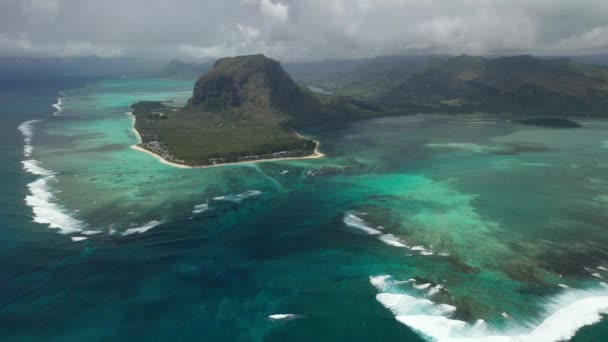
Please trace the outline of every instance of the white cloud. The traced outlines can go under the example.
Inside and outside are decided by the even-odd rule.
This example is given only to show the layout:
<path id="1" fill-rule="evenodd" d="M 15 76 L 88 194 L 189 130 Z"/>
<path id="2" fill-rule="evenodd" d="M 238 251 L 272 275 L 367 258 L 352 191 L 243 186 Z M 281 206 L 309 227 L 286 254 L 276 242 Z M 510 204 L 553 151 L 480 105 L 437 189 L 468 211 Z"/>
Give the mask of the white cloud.
<path id="1" fill-rule="evenodd" d="M 161 58 L 212 57 L 234 54 L 264 53 L 282 60 L 358 57 L 406 53 L 469 53 L 474 54 L 497 53 L 572 53 L 607 50 L 608 0 L 449 0 L 200 0 L 86 0 L 0 0 L 0 55 L 102 55 L 156 56 Z"/>
<path id="2" fill-rule="evenodd" d="M 278 1 L 274 2 L 271 0 L 244 0 L 244 3 L 256 8 L 264 15 L 281 21 L 285 22 L 289 19 L 288 10 L 288 6 Z"/>

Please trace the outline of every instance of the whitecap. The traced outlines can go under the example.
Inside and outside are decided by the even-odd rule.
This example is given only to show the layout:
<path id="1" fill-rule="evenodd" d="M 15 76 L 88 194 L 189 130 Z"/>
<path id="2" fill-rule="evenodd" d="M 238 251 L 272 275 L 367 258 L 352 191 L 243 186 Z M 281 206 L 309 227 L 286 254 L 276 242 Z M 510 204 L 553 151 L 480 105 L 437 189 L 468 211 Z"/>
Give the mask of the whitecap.
<path id="1" fill-rule="evenodd" d="M 603 271 L 608 271 L 608 269 L 604 267 L 600 266 L 596 268 Z"/>
<path id="2" fill-rule="evenodd" d="M 433 296 L 438 293 L 444 288 L 443 285 L 439 284 L 435 286 L 430 288 L 428 292 L 429 297 L 430 296 Z"/>
<path id="3" fill-rule="evenodd" d="M 346 225 L 350 227 L 355 228 L 369 235 L 378 235 L 382 234 L 380 231 L 370 227 L 368 223 L 360 218 L 351 213 L 348 213 L 344 216 L 343 221 Z"/>
<path id="4" fill-rule="evenodd" d="M 384 234 L 379 237 L 381 241 L 391 246 L 396 247 L 403 248 L 407 248 L 407 245 L 406 245 L 398 238 L 391 234 Z"/>
<path id="5" fill-rule="evenodd" d="M 23 153 L 25 157 L 31 157 L 33 152 L 32 139 L 34 134 L 33 130 L 33 126 L 36 122 L 40 122 L 42 120 L 31 120 L 25 122 L 18 126 L 18 130 L 23 134 L 24 138 L 24 146 Z"/>
<path id="6" fill-rule="evenodd" d="M 28 172 L 34 175 L 43 176 L 51 176 L 55 173 L 51 171 L 43 168 L 38 161 L 31 159 L 30 160 L 26 160 L 22 161 L 23 169 Z"/>
<path id="7" fill-rule="evenodd" d="M 63 234 L 67 234 L 81 231 L 87 225 L 81 221 L 74 218 L 68 214 L 66 209 L 52 201 L 54 197 L 48 184 L 50 180 L 54 179 L 54 173 L 43 168 L 40 163 L 34 160 L 27 160 L 22 162 L 24 170 L 30 173 L 41 177 L 27 185 L 30 192 L 25 198 L 26 204 L 32 208 L 33 214 L 33 221 L 39 223 L 49 225 L 50 228 L 57 229 Z"/>
<path id="8" fill-rule="evenodd" d="M 155 220 L 153 220 L 140 227 L 130 228 L 128 229 L 123 232 L 122 233 L 123 236 L 129 235 L 137 233 L 144 233 L 153 228 L 161 224 L 163 222 Z"/>
<path id="9" fill-rule="evenodd" d="M 558 286 L 566 289 L 570 287 L 569 286 L 564 284 L 560 284 L 562 283 L 558 284 Z"/>
<path id="10" fill-rule="evenodd" d="M 82 241 L 87 239 L 87 237 L 74 236 L 76 237 L 71 237 L 71 239 L 73 242 L 77 242 Z"/>
<path id="11" fill-rule="evenodd" d="M 277 321 L 284 320 L 293 320 L 301 317 L 300 315 L 292 314 L 272 314 L 274 315 L 270 315 L 267 317 L 271 320 Z"/>
<path id="12" fill-rule="evenodd" d="M 528 325 L 524 326 L 507 325 L 505 330 L 491 330 L 485 322 L 478 320 L 473 324 L 449 318 L 455 311 L 456 307 L 445 304 L 438 304 L 424 298 L 419 298 L 400 293 L 389 293 L 383 292 L 376 295 L 378 301 L 395 315 L 396 320 L 406 325 L 423 336 L 437 342 L 473 342 L 477 341 L 494 342 L 519 342 L 523 341 L 552 342 L 567 340 L 573 337 L 580 328 L 599 322 L 604 314 L 608 314 L 608 291 L 604 289 L 587 291 L 575 290 L 568 290 L 546 302 L 545 307 L 545 313 L 541 315 L 540 324 L 531 329 Z M 390 276 L 379 277 L 369 279 L 381 291 L 387 289 L 383 285 Z M 512 318 L 504 311 L 501 315 L 506 319 Z"/>
<path id="13" fill-rule="evenodd" d="M 199 214 L 208 210 L 209 208 L 208 202 L 205 203 L 197 205 L 194 206 L 194 210 L 191 212 L 194 214 Z"/>
<path id="14" fill-rule="evenodd" d="M 371 276 L 369 277 L 370 281 L 370 283 L 380 291 L 384 291 L 388 279 L 391 278 L 391 275 L 381 275 L 377 276 Z"/>
<path id="15" fill-rule="evenodd" d="M 603 279 L 602 275 L 598 273 L 594 273 L 590 275 L 593 275 L 591 276 L 598 278 Z"/>
<path id="16" fill-rule="evenodd" d="M 52 105 L 56 110 L 53 114 L 53 115 L 58 116 L 63 111 L 62 107 L 63 97 L 59 97 L 56 103 Z M 59 94 L 62 95 L 62 93 Z"/>
<path id="17" fill-rule="evenodd" d="M 412 286 L 415 288 L 421 290 L 429 288 L 431 285 L 430 283 L 427 283 L 418 285 L 416 284 Z"/>
<path id="18" fill-rule="evenodd" d="M 421 313 L 436 316 L 449 315 L 456 311 L 456 307 L 445 304 L 437 304 L 430 300 L 416 297 L 404 294 L 388 293 L 380 293 L 376 295 L 376 299 L 384 306 L 397 316 Z"/>

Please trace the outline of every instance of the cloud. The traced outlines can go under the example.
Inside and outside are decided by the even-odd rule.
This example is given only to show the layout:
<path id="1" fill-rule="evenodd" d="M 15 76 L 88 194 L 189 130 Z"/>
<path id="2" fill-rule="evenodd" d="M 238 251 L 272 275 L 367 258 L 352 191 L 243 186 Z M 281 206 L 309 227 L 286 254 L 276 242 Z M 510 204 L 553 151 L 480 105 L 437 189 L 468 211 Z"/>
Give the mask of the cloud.
<path id="1" fill-rule="evenodd" d="M 271 0 L 244 0 L 243 2 L 253 7 L 258 9 L 264 15 L 268 17 L 276 19 L 284 22 L 288 20 L 288 6 L 278 1 L 274 2 Z"/>
<path id="2" fill-rule="evenodd" d="M 129 0 L 1 0 L 0 5 L 0 55 L 57 56 L 154 56 L 160 58 L 212 58 L 237 54 L 262 53 L 284 60 L 356 57 L 411 53 L 461 53 L 480 54 L 503 53 L 544 53 L 563 54 L 605 52 L 608 48 L 608 0 L 450 0 L 282 0 Z"/>

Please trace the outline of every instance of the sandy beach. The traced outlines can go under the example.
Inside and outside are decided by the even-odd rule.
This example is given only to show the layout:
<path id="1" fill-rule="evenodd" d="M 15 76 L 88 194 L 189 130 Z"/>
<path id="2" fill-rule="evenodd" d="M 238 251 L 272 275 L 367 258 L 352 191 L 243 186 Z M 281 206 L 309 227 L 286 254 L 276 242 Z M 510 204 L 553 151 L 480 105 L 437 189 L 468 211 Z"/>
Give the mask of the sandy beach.
<path id="1" fill-rule="evenodd" d="M 136 117 L 130 112 L 129 114 L 132 118 L 132 130 L 137 137 L 138 143 L 130 147 L 133 149 L 145 153 L 154 157 L 160 162 L 164 164 L 178 168 L 187 169 L 206 168 L 244 164 L 251 164 L 256 163 L 278 161 L 296 160 L 317 159 L 326 156 L 320 152 L 320 142 L 316 140 L 305 137 L 294 131 L 292 132 L 299 138 L 313 141 L 315 144 L 315 148 L 312 155 L 301 157 L 273 158 L 227 163 L 220 163 L 211 165 L 191 166 L 175 163 L 167 160 L 157 154 L 138 146 L 142 141 L 141 136 L 135 127 Z"/>

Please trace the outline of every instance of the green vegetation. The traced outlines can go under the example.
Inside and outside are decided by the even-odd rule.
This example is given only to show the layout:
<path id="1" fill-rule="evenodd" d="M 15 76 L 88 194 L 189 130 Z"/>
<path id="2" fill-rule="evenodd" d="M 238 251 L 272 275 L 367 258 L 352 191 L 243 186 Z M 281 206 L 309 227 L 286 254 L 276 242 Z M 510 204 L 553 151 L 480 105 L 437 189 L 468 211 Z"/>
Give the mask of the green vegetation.
<path id="1" fill-rule="evenodd" d="M 442 61 L 438 60 L 428 63 L 424 70 L 404 75 L 399 82 L 392 75 L 399 74 L 394 72 L 387 75 L 385 70 L 379 68 L 367 72 L 373 74 L 367 78 L 375 81 L 369 84 L 369 90 L 359 84 L 352 88 L 346 83 L 340 93 L 356 95 L 368 92 L 367 100 L 378 104 L 388 112 L 394 114 L 413 112 L 426 112 L 465 113 L 469 112 L 510 113 L 542 115 L 606 115 L 608 111 L 608 68 L 584 65 L 565 59 L 540 59 L 529 56 L 506 57 L 491 59 L 463 55 Z"/>
<path id="2" fill-rule="evenodd" d="M 191 98 L 183 108 L 173 108 L 159 102 L 140 102 L 132 105 L 136 119 L 136 127 L 142 138 L 142 147 L 155 153 L 170 161 L 196 166 L 274 158 L 288 158 L 309 156 L 314 153 L 316 143 L 295 134 L 291 127 L 296 127 L 375 115 L 374 108 L 360 101 L 330 96 L 317 96 L 296 84 L 277 62 L 262 55 L 252 55 L 218 60 L 211 71 L 197 81 Z"/>

